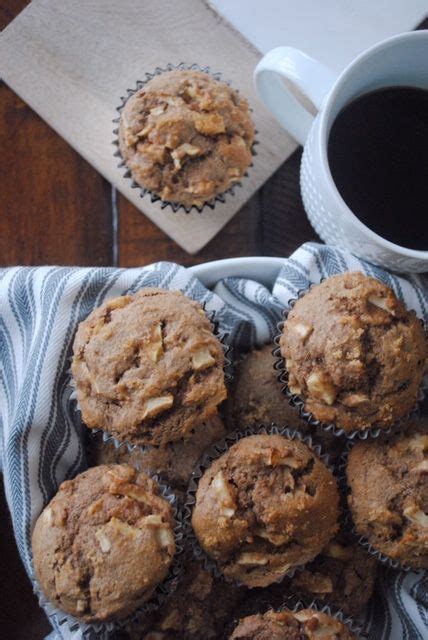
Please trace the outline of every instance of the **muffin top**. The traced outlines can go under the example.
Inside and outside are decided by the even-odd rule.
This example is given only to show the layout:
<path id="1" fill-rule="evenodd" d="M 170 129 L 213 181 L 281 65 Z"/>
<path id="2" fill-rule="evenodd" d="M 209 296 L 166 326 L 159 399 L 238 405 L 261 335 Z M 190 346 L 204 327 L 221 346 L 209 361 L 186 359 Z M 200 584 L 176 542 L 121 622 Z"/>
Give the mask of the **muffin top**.
<path id="1" fill-rule="evenodd" d="M 95 310 L 80 324 L 75 338 L 72 371 L 83 419 L 88 427 L 103 429 L 122 441 L 126 440 L 134 444 L 148 444 L 159 445 L 182 438 L 208 418 L 216 413 L 218 404 L 226 398 L 223 367 L 224 356 L 221 344 L 213 334 L 211 324 L 201 306 L 178 292 L 147 288 L 140 291 L 134 296 L 129 295 L 110 300 Z"/>
<path id="2" fill-rule="evenodd" d="M 159 494 L 158 486 L 146 475 L 127 465 L 102 465 L 90 469 L 71 480 L 62 483 L 57 493 L 38 518 L 32 537 L 33 561 L 37 578 L 46 597 L 56 606 L 70 614 L 87 622 L 94 622 L 126 616 L 146 601 L 166 576 L 175 552 L 173 512 L 170 503 Z"/>
<path id="3" fill-rule="evenodd" d="M 423 327 L 413 311 L 408 311 L 402 302 L 397 299 L 391 290 L 380 282 L 357 272 L 350 272 L 329 278 L 313 288 L 295 303 L 284 325 L 280 341 L 281 354 L 285 358 L 290 391 L 303 399 L 307 410 L 323 423 L 334 423 L 346 431 L 363 430 L 374 426 L 386 428 L 405 415 L 414 407 L 424 372 L 427 349 Z"/>
<path id="4" fill-rule="evenodd" d="M 137 183 L 166 201 L 182 204 L 187 207 L 201 206 L 226 190 L 241 179 L 252 160 L 251 150 L 254 139 L 254 128 L 247 100 L 226 84 L 203 72 L 184 70 L 175 70 L 156 76 L 128 99 L 121 113 L 119 128 L 119 142 L 121 154 Z"/>
<path id="5" fill-rule="evenodd" d="M 414 432 L 369 442 L 358 442 L 350 451 L 346 472 L 348 484 L 351 490 L 348 500 L 355 526 L 359 534 L 366 537 L 373 547 L 389 557 L 414 568 L 428 569 L 428 422 L 414 423 Z"/>
<path id="6" fill-rule="evenodd" d="M 355 640 L 355 636 L 351 632 L 342 622 L 331 616 L 312 609 L 304 609 L 297 612 L 285 610 L 277 612 L 270 610 L 263 614 L 252 615 L 242 619 L 231 636 L 231 640 L 320 640 Z"/>
<path id="7" fill-rule="evenodd" d="M 332 540 L 312 562 L 305 566 L 304 570 L 297 573 L 286 585 L 281 584 L 281 598 L 284 598 L 284 588 L 291 593 L 297 593 L 333 604 L 350 615 L 356 615 L 362 611 L 372 597 L 373 593 L 378 563 L 376 559 L 365 551 L 360 545 L 348 540 L 342 533 Z"/>
<path id="8" fill-rule="evenodd" d="M 266 586 L 281 579 L 290 569 L 313 559 L 337 531 L 339 494 L 332 473 L 304 443 L 281 436 L 260 434 L 241 439 L 211 465 L 204 473 L 199 482 L 192 517 L 192 524 L 196 535 L 204 551 L 215 560 L 226 578 L 236 580 L 249 587 Z"/>
<path id="9" fill-rule="evenodd" d="M 198 461 L 206 449 L 226 436 L 226 429 L 220 417 L 216 415 L 202 423 L 192 434 L 190 439 L 172 442 L 163 447 L 151 447 L 144 451 L 137 447 L 130 451 L 126 446 L 116 447 L 110 442 L 103 442 L 101 433 L 96 433 L 88 442 L 87 451 L 91 465 L 107 463 L 128 463 L 150 474 L 159 474 L 174 490 L 176 494 L 184 494 L 187 489 L 190 477 Z"/>

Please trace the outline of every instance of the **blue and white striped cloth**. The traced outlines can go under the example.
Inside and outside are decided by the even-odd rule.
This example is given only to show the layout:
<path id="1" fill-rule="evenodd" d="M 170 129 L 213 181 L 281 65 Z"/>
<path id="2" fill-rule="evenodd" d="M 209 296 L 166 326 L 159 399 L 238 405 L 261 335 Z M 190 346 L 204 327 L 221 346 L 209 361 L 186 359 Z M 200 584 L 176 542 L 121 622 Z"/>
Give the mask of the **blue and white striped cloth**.
<path id="1" fill-rule="evenodd" d="M 417 276 L 397 277 L 334 248 L 310 243 L 306 244 L 286 259 L 271 292 L 257 282 L 229 277 L 217 283 L 213 291 L 208 290 L 184 268 L 170 263 L 158 263 L 139 269 L 50 267 L 30 268 L 15 267 L 0 270 L 0 395 L 2 462 L 7 500 L 11 512 L 18 549 L 28 575 L 32 580 L 31 534 L 35 521 L 43 507 L 53 496 L 64 479 L 71 478 L 84 469 L 86 462 L 79 429 L 69 411 L 67 379 L 73 340 L 77 325 L 92 309 L 111 297 L 134 292 L 145 286 L 182 290 L 186 295 L 205 303 L 208 311 L 214 310 L 223 330 L 230 334 L 229 341 L 239 348 L 272 341 L 283 306 L 301 290 L 325 277 L 348 270 L 360 270 L 383 281 L 428 324 L 428 298 L 422 282 Z M 428 581 L 426 575 L 395 572 L 384 569 L 377 586 L 376 595 L 366 617 L 370 640 L 425 640 L 428 636 Z M 54 630 L 52 638 L 82 638 L 82 628 L 70 632 L 68 619 L 62 624 L 58 615 L 47 607 Z M 96 634 L 100 638 L 107 634 Z"/>

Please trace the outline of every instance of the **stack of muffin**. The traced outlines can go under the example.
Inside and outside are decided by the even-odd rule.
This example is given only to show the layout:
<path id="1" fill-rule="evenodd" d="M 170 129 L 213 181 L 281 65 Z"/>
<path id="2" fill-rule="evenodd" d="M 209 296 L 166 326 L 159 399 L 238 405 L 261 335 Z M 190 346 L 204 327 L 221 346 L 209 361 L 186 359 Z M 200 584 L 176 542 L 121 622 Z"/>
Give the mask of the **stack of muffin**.
<path id="1" fill-rule="evenodd" d="M 227 394 L 224 373 L 224 349 L 202 307 L 179 292 L 150 289 L 106 302 L 79 325 L 75 339 L 72 371 L 82 420 L 94 434 L 87 440 L 91 469 L 64 483 L 39 518 L 33 534 L 34 567 L 41 589 L 55 606 L 87 623 L 122 620 L 122 637 L 152 640 L 219 638 L 348 639 L 356 637 L 341 615 L 322 608 L 326 603 L 353 617 L 364 608 L 372 595 L 378 560 L 416 569 L 428 569 L 427 477 L 428 424 L 406 417 L 416 404 L 423 377 L 427 352 L 423 327 L 386 286 L 359 273 L 345 273 L 313 287 L 294 304 L 282 328 L 277 356 L 272 355 L 273 344 L 239 358 L 233 384 Z M 177 532 L 181 529 L 185 537 L 178 582 L 167 578 L 177 556 Z M 170 503 L 173 492 L 180 506 L 175 511 Z M 346 489 L 339 471 L 346 465 Z M 274 366 L 280 369 L 281 385 L 277 382 Z M 297 594 L 304 604 L 289 599 Z M 128 616 L 137 610 L 138 622 Z"/>

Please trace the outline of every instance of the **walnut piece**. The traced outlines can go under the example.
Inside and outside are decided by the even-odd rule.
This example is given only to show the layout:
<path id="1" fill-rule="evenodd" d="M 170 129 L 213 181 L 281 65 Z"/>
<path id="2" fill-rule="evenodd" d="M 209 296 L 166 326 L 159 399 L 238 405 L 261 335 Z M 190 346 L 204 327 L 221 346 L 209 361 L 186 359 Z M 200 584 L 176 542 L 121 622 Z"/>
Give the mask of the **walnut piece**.
<path id="1" fill-rule="evenodd" d="M 323 401 L 326 405 L 331 405 L 334 403 L 336 396 L 336 389 L 328 375 L 320 371 L 313 371 L 306 380 L 306 382 L 309 392 L 316 398 Z"/>
<path id="2" fill-rule="evenodd" d="M 173 405 L 173 397 L 170 393 L 168 395 L 150 399 L 145 403 L 143 412 L 142 419 L 151 418 L 156 416 L 166 410 L 170 409 Z"/>

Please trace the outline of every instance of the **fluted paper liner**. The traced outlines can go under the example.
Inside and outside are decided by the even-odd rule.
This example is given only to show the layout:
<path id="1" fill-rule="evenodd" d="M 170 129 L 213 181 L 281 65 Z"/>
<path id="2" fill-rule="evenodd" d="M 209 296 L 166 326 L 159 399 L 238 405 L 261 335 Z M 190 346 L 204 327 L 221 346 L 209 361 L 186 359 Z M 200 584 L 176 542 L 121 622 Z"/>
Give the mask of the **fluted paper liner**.
<path id="1" fill-rule="evenodd" d="M 373 546 L 365 536 L 359 534 L 353 521 L 352 515 L 347 502 L 347 497 L 350 493 L 350 489 L 347 482 L 346 471 L 349 455 L 355 443 L 349 441 L 346 448 L 342 453 L 339 459 L 338 470 L 338 478 L 341 488 L 341 492 L 345 499 L 346 510 L 344 520 L 344 525 L 349 533 L 355 541 L 380 562 L 391 569 L 400 570 L 407 572 L 412 571 L 418 574 L 423 569 L 415 569 L 408 565 L 397 560 L 392 559 Z"/>
<path id="2" fill-rule="evenodd" d="M 190 541 L 195 557 L 202 562 L 205 569 L 209 571 L 215 576 L 228 580 L 219 569 L 216 562 L 202 549 L 191 525 L 193 507 L 196 501 L 196 494 L 199 481 L 206 469 L 210 467 L 213 461 L 219 458 L 235 444 L 240 440 L 248 436 L 264 434 L 269 435 L 280 435 L 293 440 L 295 439 L 307 445 L 334 474 L 334 469 L 330 466 L 329 454 L 323 453 L 321 445 L 314 443 L 311 436 L 303 434 L 297 430 L 286 427 L 280 427 L 273 423 L 269 426 L 261 425 L 254 427 L 250 427 L 232 432 L 219 442 L 213 445 L 202 457 L 191 476 L 184 506 L 184 516 L 185 536 Z M 280 582 L 286 577 L 290 578 L 303 569 L 305 565 L 303 564 L 291 568 L 282 576 L 274 582 Z M 251 588 L 239 582 L 235 582 L 240 586 Z"/>
<path id="3" fill-rule="evenodd" d="M 272 353 L 275 358 L 274 368 L 277 374 L 277 378 L 281 385 L 281 389 L 291 405 L 297 408 L 301 417 L 305 420 L 307 424 L 315 429 L 319 428 L 335 436 L 339 437 L 343 436 L 350 440 L 358 439 L 365 440 L 368 438 L 376 438 L 383 434 L 387 434 L 394 430 L 398 430 L 403 423 L 411 417 L 418 413 L 419 408 L 425 397 L 425 389 L 428 388 L 428 376 L 424 377 L 419 390 L 415 406 L 407 415 L 400 418 L 387 428 L 383 428 L 374 426 L 367 429 L 347 431 L 334 423 L 324 423 L 315 418 L 313 414 L 305 409 L 305 403 L 304 399 L 297 395 L 292 393 L 288 385 L 288 372 L 285 364 L 285 360 L 281 353 L 280 346 L 280 340 L 283 328 L 288 316 L 298 299 L 304 296 L 311 288 L 320 283 L 313 283 L 306 289 L 300 290 L 297 294 L 297 298 L 290 299 L 287 306 L 283 311 L 283 320 L 278 323 L 278 335 L 273 339 L 276 346 L 273 350 Z"/>
<path id="4" fill-rule="evenodd" d="M 175 590 L 179 581 L 182 567 L 184 544 L 184 527 L 182 514 L 178 499 L 169 486 L 160 481 L 157 475 L 149 476 L 156 482 L 160 490 L 160 494 L 170 503 L 173 509 L 173 516 L 175 520 L 174 535 L 176 550 L 167 575 L 163 582 L 158 585 L 147 601 L 140 606 L 131 614 L 123 618 L 97 623 L 87 623 L 82 621 L 54 606 L 45 596 L 39 585 L 34 572 L 31 576 L 34 592 L 38 598 L 39 603 L 54 626 L 54 621 L 60 626 L 66 626 L 70 632 L 80 632 L 85 639 L 93 640 L 109 636 L 113 631 L 124 627 L 129 623 L 138 624 L 142 617 L 158 609 Z"/>
<path id="5" fill-rule="evenodd" d="M 201 206 L 194 205 L 190 206 L 186 206 L 180 203 L 162 199 L 161 197 L 147 188 L 139 184 L 133 179 L 132 174 L 121 154 L 119 144 L 119 125 L 121 113 L 128 99 L 137 92 L 147 83 L 155 77 L 167 72 L 174 70 L 186 70 L 199 71 L 211 76 L 215 80 L 223 82 L 231 87 L 231 82 L 222 80 L 222 74 L 218 72 L 213 72 L 209 66 L 205 67 L 201 67 L 197 63 L 189 64 L 182 62 L 176 65 L 169 63 L 164 68 L 160 67 L 156 67 L 153 73 L 145 73 L 146 80 L 137 80 L 135 88 L 127 90 L 127 95 L 121 98 L 121 103 L 115 110 L 120 114 L 112 122 L 118 126 L 113 130 L 114 138 L 112 143 L 115 147 L 114 157 L 119 158 L 118 168 L 124 168 L 123 177 L 132 180 L 131 187 L 139 189 L 141 198 L 145 196 L 150 197 L 151 203 L 160 202 L 162 210 L 169 206 L 174 213 L 182 209 L 186 214 L 195 208 L 200 214 L 206 207 L 214 211 L 217 202 L 223 203 L 226 202 L 226 197 L 233 197 L 235 194 L 235 188 L 241 188 L 242 184 L 241 180 L 248 177 L 248 169 L 245 172 L 240 180 L 232 185 L 225 191 L 206 202 Z M 255 147 L 259 142 L 254 138 L 251 149 L 252 156 L 258 156 Z M 248 168 L 254 166 L 252 162 Z M 254 134 L 257 135 L 257 129 Z"/>
<path id="6" fill-rule="evenodd" d="M 224 365 L 223 369 L 226 383 L 231 382 L 233 368 L 231 355 L 233 348 L 227 343 L 228 333 L 221 329 L 214 310 L 207 312 L 205 308 L 205 304 L 202 304 L 203 308 L 211 323 L 213 333 L 218 339 L 222 347 L 224 354 Z M 100 428 L 87 428 L 88 434 L 102 434 L 102 441 L 105 443 L 113 444 L 115 448 L 125 447 L 129 453 L 137 449 L 144 453 L 154 448 L 158 448 L 158 445 L 140 444 L 136 444 L 132 443 L 128 440 L 120 440 L 108 432 Z M 71 407 L 71 413 L 80 426 L 84 425 L 81 409 L 77 398 L 76 387 L 70 367 L 68 372 L 69 378 L 68 384 L 71 388 L 69 399 Z"/>

